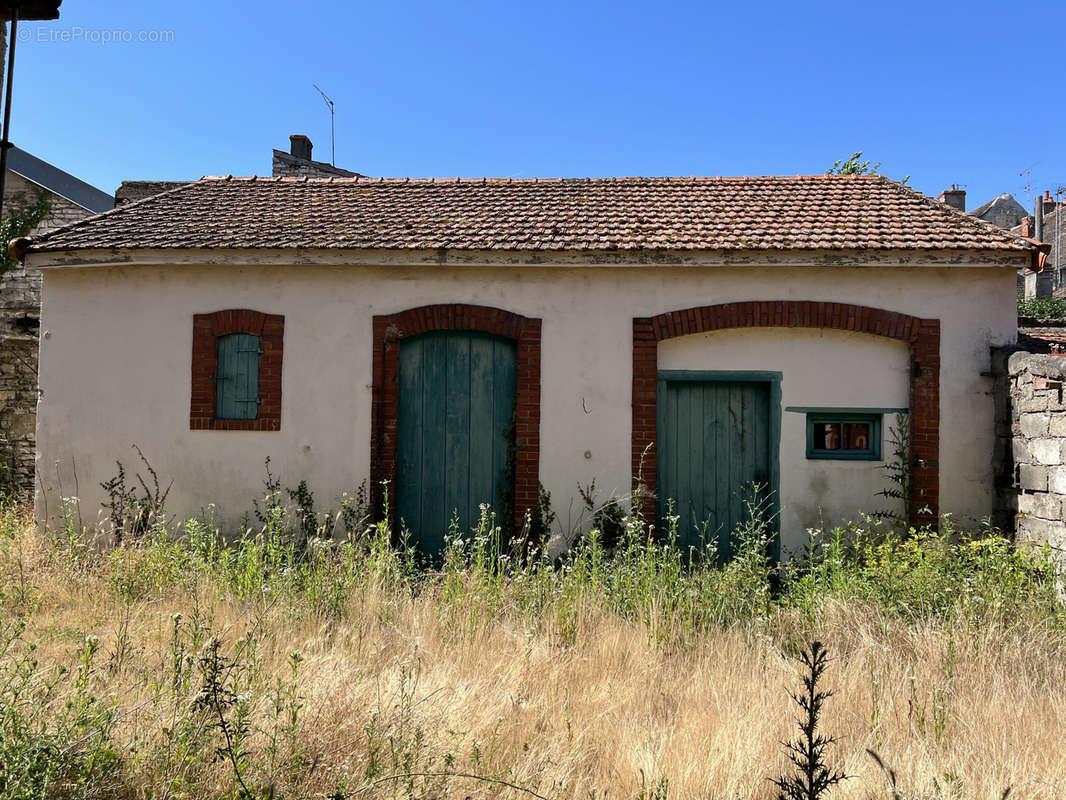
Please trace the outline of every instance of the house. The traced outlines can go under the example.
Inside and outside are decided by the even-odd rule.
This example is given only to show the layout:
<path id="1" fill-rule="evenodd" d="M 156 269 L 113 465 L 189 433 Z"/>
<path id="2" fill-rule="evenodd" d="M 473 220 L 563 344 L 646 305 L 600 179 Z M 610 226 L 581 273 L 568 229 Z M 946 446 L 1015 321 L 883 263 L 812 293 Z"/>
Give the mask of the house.
<path id="1" fill-rule="evenodd" d="M 36 272 L 14 269 L 0 274 L 0 490 L 32 492 L 35 445 L 34 437 L 37 396 L 37 342 L 40 302 L 40 276 Z M 41 234 L 73 223 L 114 206 L 113 197 L 21 148 L 13 146 L 9 149 L 4 190 L 5 213 L 16 203 L 33 203 L 40 197 L 48 198 L 48 214 L 30 233 Z"/>
<path id="2" fill-rule="evenodd" d="M 725 178 L 512 179 L 206 178 L 23 244 L 26 264 L 45 275 L 40 376 L 38 514 L 54 517 L 78 474 L 83 518 L 92 519 L 104 498 L 99 487 L 138 445 L 171 490 L 168 509 L 180 519 L 215 504 L 215 519 L 235 527 L 261 491 L 264 458 L 290 487 L 305 478 L 324 505 L 368 480 L 379 508 L 387 485 L 390 509 L 426 551 L 437 551 L 453 513 L 466 528 L 484 501 L 517 526 L 545 485 L 564 524 L 576 525 L 580 487 L 595 481 L 601 496 L 635 496 L 650 518 L 676 514 L 683 546 L 716 536 L 724 556 L 752 483 L 779 511 L 783 553 L 802 549 L 809 529 L 885 508 L 894 435 L 910 434 L 911 521 L 933 521 L 942 510 L 971 521 L 991 512 L 994 433 L 989 348 L 1016 342 L 1015 274 L 1038 258 L 1038 246 L 878 175 Z"/>

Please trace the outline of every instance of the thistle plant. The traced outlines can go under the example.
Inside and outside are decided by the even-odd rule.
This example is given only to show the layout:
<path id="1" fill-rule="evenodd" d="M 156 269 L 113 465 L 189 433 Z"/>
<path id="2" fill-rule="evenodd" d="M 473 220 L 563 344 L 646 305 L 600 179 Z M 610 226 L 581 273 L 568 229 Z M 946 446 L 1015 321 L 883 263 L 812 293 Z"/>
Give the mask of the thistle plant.
<path id="1" fill-rule="evenodd" d="M 823 676 L 829 660 L 827 651 L 820 641 L 814 641 L 798 658 L 807 670 L 803 680 L 803 691 L 788 693 L 801 711 L 801 716 L 796 720 L 802 734 L 792 742 L 783 743 L 789 760 L 795 769 L 795 773 L 770 780 L 780 789 L 778 800 L 818 800 L 826 796 L 831 788 L 848 777 L 844 773 L 832 768 L 827 764 L 826 749 L 837 740 L 817 732 L 819 721 L 825 701 L 832 695 L 832 691 L 819 688 L 819 682 Z"/>

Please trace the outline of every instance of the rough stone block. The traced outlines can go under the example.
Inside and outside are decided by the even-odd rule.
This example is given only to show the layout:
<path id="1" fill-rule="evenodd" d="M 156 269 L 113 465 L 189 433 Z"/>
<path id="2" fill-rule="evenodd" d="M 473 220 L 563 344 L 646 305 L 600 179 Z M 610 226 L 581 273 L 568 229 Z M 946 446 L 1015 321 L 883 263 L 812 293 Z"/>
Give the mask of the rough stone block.
<path id="1" fill-rule="evenodd" d="M 1057 495 L 1047 493 L 1019 494 L 1018 501 L 1018 512 L 1029 517 L 1036 517 L 1046 520 L 1062 522 L 1062 499 Z"/>
<path id="2" fill-rule="evenodd" d="M 1029 446 L 1033 463 L 1047 465 L 1057 465 L 1062 463 L 1062 440 L 1056 439 L 1035 439 L 1029 442 Z"/>
<path id="3" fill-rule="evenodd" d="M 1025 464 L 1019 465 L 1019 474 L 1018 483 L 1021 488 L 1027 490 L 1045 492 L 1048 488 L 1049 468 Z M 1064 480 L 1066 480 L 1066 468 L 1055 468 L 1062 469 L 1064 473 Z"/>
<path id="4" fill-rule="evenodd" d="M 1051 521 L 1023 515 L 1019 515 L 1016 525 L 1017 541 L 1021 543 L 1037 546 L 1047 543 L 1053 547 L 1062 548 L 1066 541 L 1066 524 L 1061 521 Z"/>
<path id="5" fill-rule="evenodd" d="M 1052 436 L 1059 436 L 1066 437 L 1066 414 L 1050 414 L 1049 434 Z"/>
<path id="6" fill-rule="evenodd" d="M 1012 442 L 1013 457 L 1016 464 L 1026 464 L 1033 463 L 1033 460 L 1030 448 L 1030 444 L 1028 440 L 1020 436 L 1014 438 Z"/>
<path id="7" fill-rule="evenodd" d="M 1049 406 L 1049 397 L 1045 394 L 1037 394 L 1030 398 L 1020 397 L 1015 405 L 1015 413 L 1022 413 L 1047 411 Z"/>
<path id="8" fill-rule="evenodd" d="M 1031 438 L 1043 437 L 1048 435 L 1049 427 L 1051 420 L 1051 416 L 1046 413 L 1023 413 L 1020 418 L 1020 428 L 1022 435 Z"/>
<path id="9" fill-rule="evenodd" d="M 1066 467 L 1053 467 L 1048 470 L 1048 489 L 1053 492 L 1066 496 Z"/>

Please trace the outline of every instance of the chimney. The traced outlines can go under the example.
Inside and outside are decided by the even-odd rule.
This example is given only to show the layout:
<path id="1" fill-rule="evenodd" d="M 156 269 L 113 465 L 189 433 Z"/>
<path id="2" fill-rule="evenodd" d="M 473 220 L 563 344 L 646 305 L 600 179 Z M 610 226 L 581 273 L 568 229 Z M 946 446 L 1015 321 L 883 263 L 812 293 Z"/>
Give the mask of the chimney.
<path id="1" fill-rule="evenodd" d="M 1043 213 L 1046 215 L 1055 210 L 1056 204 L 1050 195 L 1050 191 L 1045 191 L 1043 199 Z"/>
<path id="2" fill-rule="evenodd" d="M 1038 195 L 1035 202 L 1035 228 L 1033 238 L 1038 241 L 1043 242 L 1044 212 L 1044 199 Z"/>
<path id="3" fill-rule="evenodd" d="M 1032 238 L 1034 233 L 1034 219 L 1030 216 L 1025 216 L 1021 222 L 1021 236 L 1029 238 Z"/>
<path id="4" fill-rule="evenodd" d="M 939 195 L 937 199 L 941 202 L 962 212 L 966 211 L 966 191 L 963 189 L 958 189 L 954 183 L 949 190 L 942 191 Z"/>
<path id="5" fill-rule="evenodd" d="M 312 160 L 312 142 L 306 135 L 298 134 L 290 135 L 290 153 L 293 157 L 309 161 Z"/>

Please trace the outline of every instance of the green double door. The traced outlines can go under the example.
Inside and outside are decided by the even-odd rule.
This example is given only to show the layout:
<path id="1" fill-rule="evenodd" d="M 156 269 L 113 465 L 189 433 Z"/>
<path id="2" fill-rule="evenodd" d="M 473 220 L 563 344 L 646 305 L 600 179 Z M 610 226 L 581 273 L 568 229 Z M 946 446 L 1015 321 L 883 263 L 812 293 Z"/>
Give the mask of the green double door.
<path id="1" fill-rule="evenodd" d="M 706 543 L 716 542 L 718 559 L 729 560 L 736 550 L 736 528 L 748 518 L 746 503 L 753 499 L 753 486 L 760 485 L 760 499 L 765 502 L 772 478 L 772 441 L 771 396 L 773 383 L 754 380 L 711 379 L 700 374 L 661 372 L 658 379 L 657 462 L 657 488 L 660 520 L 669 512 L 678 516 L 678 546 L 687 551 L 689 547 L 702 548 Z"/>
<path id="2" fill-rule="evenodd" d="M 489 503 L 497 513 L 497 525 L 509 519 L 512 493 L 509 465 L 516 393 L 516 347 L 511 340 L 471 331 L 434 331 L 404 339 L 400 344 L 396 482 L 395 493 L 398 516 L 423 554 L 430 558 L 440 558 L 452 518 L 457 516 L 460 531 L 466 536 L 479 519 L 481 503 Z"/>

